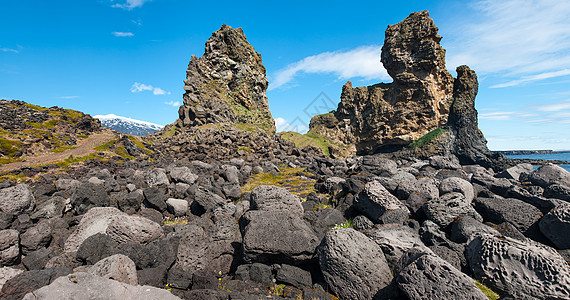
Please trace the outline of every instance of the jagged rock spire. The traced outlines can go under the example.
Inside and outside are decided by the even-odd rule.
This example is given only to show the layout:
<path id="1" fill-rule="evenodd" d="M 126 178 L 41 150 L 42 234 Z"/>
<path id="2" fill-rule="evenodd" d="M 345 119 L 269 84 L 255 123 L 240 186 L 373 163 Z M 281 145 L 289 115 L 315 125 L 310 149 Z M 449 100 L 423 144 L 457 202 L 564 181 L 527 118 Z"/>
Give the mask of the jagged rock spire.
<path id="1" fill-rule="evenodd" d="M 244 123 L 256 125 L 270 133 L 275 132 L 275 124 L 268 107 L 266 92 L 268 85 L 265 68 L 263 65 L 261 56 L 248 42 L 241 28 L 234 29 L 224 24 L 218 31 L 214 32 L 205 45 L 205 51 L 203 56 L 199 58 L 193 55 L 189 64 L 185 84 L 184 104 L 179 108 L 179 125 L 186 126 L 198 126 L 213 123 Z"/>

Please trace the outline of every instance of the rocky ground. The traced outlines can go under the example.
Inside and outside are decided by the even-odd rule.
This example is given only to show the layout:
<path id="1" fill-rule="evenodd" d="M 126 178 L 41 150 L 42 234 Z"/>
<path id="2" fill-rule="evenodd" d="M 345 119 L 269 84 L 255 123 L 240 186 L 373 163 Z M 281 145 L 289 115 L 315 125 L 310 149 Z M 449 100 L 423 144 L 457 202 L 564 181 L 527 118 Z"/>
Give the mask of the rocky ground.
<path id="1" fill-rule="evenodd" d="M 87 289 L 97 292 L 102 286 L 111 298 L 121 293 L 127 297 L 202 299 L 255 299 L 260 298 L 339 299 L 485 299 L 483 284 L 504 298 L 527 299 L 566 299 L 570 297 L 569 236 L 570 203 L 570 173 L 554 165 L 546 165 L 533 171 L 531 165 L 521 164 L 500 173 L 475 165 L 461 166 L 455 158 L 438 156 L 425 160 L 390 160 L 375 155 L 343 160 L 317 157 L 306 158 L 304 165 L 292 166 L 293 162 L 250 162 L 235 158 L 225 161 L 129 161 L 121 164 L 91 160 L 87 165 L 64 174 L 46 174 L 31 182 L 19 183 L 7 180 L 0 183 L 0 261 L 3 286 L 0 297 L 8 299 L 56 298 L 63 289 L 68 295 Z"/>

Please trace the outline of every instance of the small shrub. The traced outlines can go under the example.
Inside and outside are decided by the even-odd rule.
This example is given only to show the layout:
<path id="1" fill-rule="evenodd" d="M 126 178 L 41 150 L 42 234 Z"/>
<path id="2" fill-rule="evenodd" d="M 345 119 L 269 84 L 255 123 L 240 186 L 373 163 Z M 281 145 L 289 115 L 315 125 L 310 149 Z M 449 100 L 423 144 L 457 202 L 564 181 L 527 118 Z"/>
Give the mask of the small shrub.
<path id="1" fill-rule="evenodd" d="M 352 219 L 348 219 L 346 222 L 339 224 L 337 224 L 330 229 L 331 230 L 335 230 L 341 228 L 353 228 L 353 221 Z"/>

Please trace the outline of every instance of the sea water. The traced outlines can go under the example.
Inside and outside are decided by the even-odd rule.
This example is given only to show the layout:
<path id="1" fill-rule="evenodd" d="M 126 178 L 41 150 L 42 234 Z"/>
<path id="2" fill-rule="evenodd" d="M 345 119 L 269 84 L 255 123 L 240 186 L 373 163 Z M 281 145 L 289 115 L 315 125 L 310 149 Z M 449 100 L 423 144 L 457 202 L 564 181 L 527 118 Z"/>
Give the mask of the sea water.
<path id="1" fill-rule="evenodd" d="M 506 155 L 507 158 L 518 159 L 536 159 L 551 160 L 570 161 L 570 152 L 560 152 L 562 153 L 542 154 L 520 155 Z M 570 172 L 570 164 L 564 164 L 562 165 L 558 165 Z"/>

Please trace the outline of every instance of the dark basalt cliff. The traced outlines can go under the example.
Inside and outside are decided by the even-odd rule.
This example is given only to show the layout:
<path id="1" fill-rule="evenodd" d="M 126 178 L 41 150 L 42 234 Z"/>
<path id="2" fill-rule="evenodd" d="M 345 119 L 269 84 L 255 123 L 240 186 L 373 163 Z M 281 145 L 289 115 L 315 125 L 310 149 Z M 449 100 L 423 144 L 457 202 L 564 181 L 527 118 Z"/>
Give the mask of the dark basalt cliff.
<path id="1" fill-rule="evenodd" d="M 266 92 L 268 85 L 265 68 L 263 65 L 261 56 L 248 42 L 241 28 L 234 29 L 224 24 L 219 30 L 213 33 L 210 39 L 206 42 L 204 55 L 199 58 L 193 55 L 189 64 L 185 84 L 184 104 L 179 109 L 178 127 L 197 126 L 214 123 L 243 123 L 256 125 L 270 133 L 275 133 L 275 124 L 268 107 Z"/>

